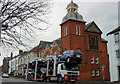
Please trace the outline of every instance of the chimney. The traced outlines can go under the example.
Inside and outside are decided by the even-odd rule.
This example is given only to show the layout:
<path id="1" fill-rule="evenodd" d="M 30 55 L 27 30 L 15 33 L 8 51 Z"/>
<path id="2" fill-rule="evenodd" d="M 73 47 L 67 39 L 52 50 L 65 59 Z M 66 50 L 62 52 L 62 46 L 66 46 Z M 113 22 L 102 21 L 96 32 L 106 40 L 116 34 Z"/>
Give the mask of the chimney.
<path id="1" fill-rule="evenodd" d="M 24 50 L 19 50 L 19 54 L 21 54 L 23 51 Z"/>

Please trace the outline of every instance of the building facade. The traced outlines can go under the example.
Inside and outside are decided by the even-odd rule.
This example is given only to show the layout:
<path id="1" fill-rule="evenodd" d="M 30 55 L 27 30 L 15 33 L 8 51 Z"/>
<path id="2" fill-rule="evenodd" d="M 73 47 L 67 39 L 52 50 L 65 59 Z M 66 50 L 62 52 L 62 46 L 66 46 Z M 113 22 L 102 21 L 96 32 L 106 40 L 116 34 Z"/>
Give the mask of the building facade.
<path id="1" fill-rule="evenodd" d="M 109 53 L 110 67 L 110 79 L 112 82 L 115 81 L 120 81 L 120 25 L 119 27 L 108 33 L 107 34 L 109 42 L 108 45 L 109 45 L 108 49 Z"/>
<path id="2" fill-rule="evenodd" d="M 25 71 L 25 66 L 29 60 L 30 61 L 31 61 L 37 57 L 37 54 L 38 46 L 35 47 L 29 51 L 26 52 L 25 50 L 24 52 L 20 54 L 19 61 L 19 76 L 21 77 L 25 77 L 26 69 Z"/>
<path id="3" fill-rule="evenodd" d="M 19 56 L 21 55 L 17 55 L 12 58 L 11 59 L 10 61 L 9 59 L 9 74 L 13 76 L 18 76 L 18 66 Z"/>
<path id="4" fill-rule="evenodd" d="M 80 80 L 83 81 L 97 81 L 95 80 L 102 81 L 103 79 L 103 73 L 102 66 L 105 66 L 104 70 L 104 74 L 105 80 L 109 80 L 109 60 L 107 50 L 107 41 L 102 38 L 101 36 L 102 32 L 95 22 L 93 21 L 87 24 L 86 23 L 83 18 L 78 12 L 78 5 L 75 3 L 71 2 L 67 7 L 67 13 L 65 17 L 63 17 L 61 25 L 61 43 L 63 50 L 63 51 L 68 50 L 80 50 L 83 54 L 83 60 L 81 65 L 80 63 Z"/>
<path id="5" fill-rule="evenodd" d="M 8 73 L 9 71 L 9 63 L 10 57 L 4 57 L 3 61 L 2 70 L 3 73 Z"/>
<path id="6" fill-rule="evenodd" d="M 24 77 L 25 72 L 24 68 L 27 60 L 27 56 L 28 52 L 26 51 L 25 51 L 21 53 L 19 58 L 18 69 L 19 77 Z"/>
<path id="7" fill-rule="evenodd" d="M 37 57 L 44 58 L 44 60 L 47 56 L 52 55 L 56 55 L 57 56 L 62 53 L 61 42 L 61 38 L 59 38 L 51 42 L 44 41 L 40 41 L 39 45 L 38 46 L 38 50 Z"/>
<path id="8" fill-rule="evenodd" d="M 67 14 L 63 17 L 62 22 L 60 25 L 61 27 L 61 38 L 59 38 L 61 42 L 54 44 L 57 46 L 58 46 L 59 52 L 59 53 L 57 52 L 58 55 L 62 53 L 63 51 L 68 50 L 81 50 L 81 51 L 83 54 L 83 60 L 81 64 L 79 65 L 80 67 L 80 81 L 102 81 L 103 79 L 103 75 L 104 73 L 104 78 L 107 82 L 108 81 L 110 80 L 109 67 L 109 59 L 107 49 L 107 41 L 101 37 L 102 33 L 102 32 L 95 22 L 93 21 L 87 24 L 86 23 L 83 18 L 78 12 L 78 8 L 79 6 L 75 3 L 71 2 L 71 3 L 67 5 Z M 53 44 L 54 40 L 53 42 L 47 42 L 47 43 L 43 45 L 48 47 L 43 47 L 43 46 L 41 41 L 40 46 L 42 46 L 42 47 L 39 47 L 38 56 L 38 57 L 42 57 L 46 58 L 45 51 L 48 51 L 45 49 L 48 49 L 49 55 L 56 55 L 53 53 L 57 53 L 54 51 L 58 51 L 58 50 L 52 50 L 52 48 L 54 48 Z M 104 69 L 101 68 L 104 66 Z M 50 48 L 51 46 L 51 50 Z"/>

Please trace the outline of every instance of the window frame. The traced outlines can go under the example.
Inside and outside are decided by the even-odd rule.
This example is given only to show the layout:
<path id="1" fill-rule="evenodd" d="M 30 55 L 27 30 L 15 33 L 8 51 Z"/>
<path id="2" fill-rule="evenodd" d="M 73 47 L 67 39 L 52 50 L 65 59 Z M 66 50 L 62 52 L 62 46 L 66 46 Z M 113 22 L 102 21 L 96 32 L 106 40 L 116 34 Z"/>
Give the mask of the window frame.
<path id="1" fill-rule="evenodd" d="M 96 64 L 99 64 L 99 57 L 97 56 L 96 55 L 95 60 Z"/>
<path id="2" fill-rule="evenodd" d="M 57 55 L 57 51 L 55 49 L 54 54 L 56 57 Z"/>
<path id="3" fill-rule="evenodd" d="M 64 37 L 66 34 L 66 30 L 64 26 Z"/>
<path id="4" fill-rule="evenodd" d="M 67 35 L 67 25 L 66 27 L 66 37 Z"/>
<path id="5" fill-rule="evenodd" d="M 99 77 L 100 75 L 100 70 L 98 68 L 96 71 L 96 77 Z"/>
<path id="6" fill-rule="evenodd" d="M 78 35 L 78 29 L 76 24 L 76 35 Z"/>
<path id="7" fill-rule="evenodd" d="M 41 57 L 41 53 L 39 51 L 39 59 Z"/>
<path id="8" fill-rule="evenodd" d="M 95 75 L 95 70 L 93 68 L 91 71 L 91 76 L 94 77 Z"/>
<path id="9" fill-rule="evenodd" d="M 81 29 L 79 24 L 79 35 L 81 35 L 80 29 Z"/>
<path id="10" fill-rule="evenodd" d="M 92 50 L 99 50 L 99 39 L 97 35 L 89 35 L 88 39 L 89 37 L 89 49 Z"/>
<path id="11" fill-rule="evenodd" d="M 91 64 L 94 64 L 94 56 L 91 56 Z M 93 59 L 93 63 L 92 61 Z"/>

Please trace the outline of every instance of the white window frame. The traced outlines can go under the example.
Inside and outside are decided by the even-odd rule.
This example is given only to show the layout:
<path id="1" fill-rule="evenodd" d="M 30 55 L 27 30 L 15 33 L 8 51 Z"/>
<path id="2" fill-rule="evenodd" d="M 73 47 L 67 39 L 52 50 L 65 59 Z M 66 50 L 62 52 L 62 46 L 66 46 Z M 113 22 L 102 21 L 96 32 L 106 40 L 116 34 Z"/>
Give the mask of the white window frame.
<path id="1" fill-rule="evenodd" d="M 66 27 L 66 37 L 67 35 L 67 25 Z"/>
<path id="2" fill-rule="evenodd" d="M 78 29 L 76 24 L 76 34 L 77 36 L 78 34 L 78 30 L 77 29 Z"/>
<path id="3" fill-rule="evenodd" d="M 91 71 L 91 76 L 94 77 L 95 75 L 95 70 L 93 68 Z"/>
<path id="4" fill-rule="evenodd" d="M 66 34 L 65 30 L 66 30 L 64 26 L 64 37 Z"/>
<path id="5" fill-rule="evenodd" d="M 39 59 L 40 57 L 40 51 L 39 53 Z"/>
<path id="6" fill-rule="evenodd" d="M 99 64 L 99 59 L 97 55 L 95 58 L 96 65 L 97 64 Z"/>
<path id="7" fill-rule="evenodd" d="M 94 56 L 91 56 L 91 64 L 94 64 Z M 93 60 L 93 61 L 92 62 L 92 60 Z"/>
<path id="8" fill-rule="evenodd" d="M 81 34 L 80 31 L 80 30 L 81 29 L 79 25 L 79 36 Z"/>
<path id="9" fill-rule="evenodd" d="M 96 75 L 97 77 L 101 74 L 99 74 L 99 70 L 96 70 Z"/>
<path id="10" fill-rule="evenodd" d="M 57 51 L 55 51 L 54 53 L 55 57 L 57 55 Z"/>
<path id="11" fill-rule="evenodd" d="M 43 51 L 41 51 L 41 56 L 42 54 L 41 58 L 43 58 Z"/>
<path id="12" fill-rule="evenodd" d="M 49 53 L 47 53 L 47 58 L 49 55 Z"/>

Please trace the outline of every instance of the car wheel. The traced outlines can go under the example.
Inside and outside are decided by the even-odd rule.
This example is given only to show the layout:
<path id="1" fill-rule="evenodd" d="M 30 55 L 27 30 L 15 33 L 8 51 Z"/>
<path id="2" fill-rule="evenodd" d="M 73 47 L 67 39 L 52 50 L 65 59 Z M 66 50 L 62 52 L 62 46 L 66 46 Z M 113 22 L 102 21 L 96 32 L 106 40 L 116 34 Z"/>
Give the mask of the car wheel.
<path id="1" fill-rule="evenodd" d="M 69 63 L 70 62 L 70 58 L 69 56 L 66 60 L 66 63 Z"/>
<path id="2" fill-rule="evenodd" d="M 58 82 L 61 83 L 63 82 L 62 77 L 63 76 L 58 76 Z"/>
<path id="3" fill-rule="evenodd" d="M 50 77 L 47 77 L 46 82 L 50 82 Z"/>

